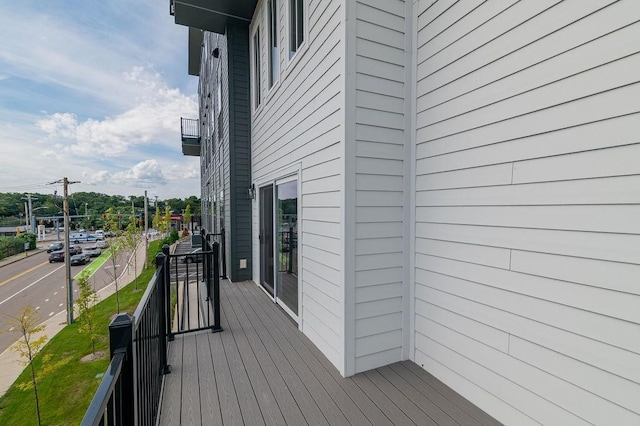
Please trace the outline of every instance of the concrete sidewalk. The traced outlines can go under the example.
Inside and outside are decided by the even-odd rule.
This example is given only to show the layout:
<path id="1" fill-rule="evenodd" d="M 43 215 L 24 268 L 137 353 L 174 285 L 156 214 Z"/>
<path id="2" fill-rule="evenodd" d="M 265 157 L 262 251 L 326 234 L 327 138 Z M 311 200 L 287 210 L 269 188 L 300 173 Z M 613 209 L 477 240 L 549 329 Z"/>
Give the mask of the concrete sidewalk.
<path id="1" fill-rule="evenodd" d="M 0 396 L 4 395 L 8 389 L 15 381 L 25 368 L 20 358 L 17 353 L 8 348 L 0 356 Z M 144 268 L 145 245 L 143 241 L 137 246 L 138 265 L 134 272 L 133 262 L 129 262 L 129 264 L 118 278 L 119 285 L 131 283 L 135 277 L 141 273 Z M 46 335 L 48 341 L 66 326 L 67 311 L 65 310 L 44 321 L 45 328 L 42 334 Z M 115 293 L 115 284 L 113 282 L 98 291 L 100 301 Z M 24 253 L 22 253 L 20 258 L 24 259 Z M 14 262 L 21 259 L 13 260 Z M 0 267 L 4 266 L 0 264 Z"/>

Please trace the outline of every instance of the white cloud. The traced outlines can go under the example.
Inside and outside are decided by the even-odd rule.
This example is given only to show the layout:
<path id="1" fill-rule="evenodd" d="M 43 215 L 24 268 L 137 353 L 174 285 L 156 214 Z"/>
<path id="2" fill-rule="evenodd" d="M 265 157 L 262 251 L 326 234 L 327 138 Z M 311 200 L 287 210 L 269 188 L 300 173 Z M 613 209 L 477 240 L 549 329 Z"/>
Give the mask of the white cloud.
<path id="1" fill-rule="evenodd" d="M 199 166 L 197 158 L 183 157 L 180 151 L 180 116 L 197 117 L 196 95 L 187 95 L 177 87 L 194 88 L 195 79 L 186 75 L 186 28 L 175 25 L 166 8 L 152 0 L 113 0 L 108 2 L 88 1 L 73 5 L 32 2 L 0 3 L 0 27 L 12 36 L 4 41 L 0 54 L 0 81 L 7 92 L 15 96 L 15 100 L 5 104 L 0 102 L 0 188 L 29 182 L 49 182 L 66 176 L 81 183 L 73 186 L 73 191 L 91 191 L 129 195 L 151 187 L 162 197 L 182 197 L 199 193 Z M 38 99 L 29 99 L 29 93 L 37 94 Z"/>
<path id="2" fill-rule="evenodd" d="M 197 106 L 194 99 L 183 94 L 179 90 L 171 88 L 162 80 L 159 74 L 151 72 L 140 66 L 134 68 L 126 75 L 126 79 L 144 90 L 139 91 L 137 102 L 133 107 L 113 117 L 107 117 L 101 120 L 89 119 L 80 122 L 74 113 L 56 113 L 37 121 L 37 127 L 46 133 L 46 144 L 56 143 L 56 151 L 62 150 L 67 153 L 82 157 L 90 157 L 98 155 L 109 157 L 117 157 L 125 154 L 133 147 L 153 144 L 166 146 L 175 149 L 180 143 L 179 128 L 179 117 L 184 116 L 193 116 L 197 114 Z"/>

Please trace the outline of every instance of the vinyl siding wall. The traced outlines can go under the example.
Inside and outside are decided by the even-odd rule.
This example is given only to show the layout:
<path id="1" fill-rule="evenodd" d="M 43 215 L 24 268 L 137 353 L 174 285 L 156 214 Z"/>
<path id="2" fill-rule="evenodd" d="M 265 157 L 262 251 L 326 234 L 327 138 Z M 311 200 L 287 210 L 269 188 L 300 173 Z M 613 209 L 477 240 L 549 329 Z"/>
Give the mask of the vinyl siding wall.
<path id="1" fill-rule="evenodd" d="M 408 56 L 406 52 L 406 15 L 405 2 L 398 0 L 357 0 L 355 4 L 356 19 L 355 30 L 355 87 L 349 89 L 355 90 L 355 284 L 354 373 L 367 370 L 401 360 L 403 344 L 403 312 L 406 308 L 404 269 L 408 264 L 404 238 L 407 210 L 404 205 L 405 187 L 408 177 L 405 172 L 406 121 L 405 116 L 407 82 L 405 72 Z"/>
<path id="2" fill-rule="evenodd" d="M 417 2 L 417 123 L 415 277 L 415 361 L 505 424 L 640 424 L 640 148 L 640 22 L 640 3 L 633 1 L 422 1 Z"/>
<path id="3" fill-rule="evenodd" d="M 225 188 L 230 188 L 225 194 L 225 223 L 227 239 L 226 244 L 228 273 L 232 281 L 244 281 L 252 278 L 252 255 L 251 242 L 252 204 L 247 195 L 248 189 L 251 185 L 250 130 L 250 102 L 249 37 L 247 25 L 227 25 L 227 35 L 229 50 L 228 73 L 223 74 L 229 78 L 230 95 L 229 100 L 229 142 L 229 150 L 228 161 L 233 165 L 229 169 L 228 177 L 229 183 L 225 183 Z M 246 259 L 246 268 L 240 268 L 241 259 Z"/>
<path id="4" fill-rule="evenodd" d="M 228 202 L 230 190 L 230 180 L 229 173 L 230 169 L 229 94 L 227 36 L 213 33 L 205 32 L 200 74 L 200 85 L 199 90 L 201 130 L 204 149 L 210 152 L 201 152 L 202 186 L 202 205 L 205 216 L 202 225 L 209 232 L 220 232 L 221 225 L 219 219 L 221 211 L 220 198 L 224 193 L 224 211 L 229 212 Z M 219 98 L 216 91 L 218 87 L 217 66 L 221 66 L 220 85 L 222 93 Z M 215 47 L 219 49 L 220 57 L 215 59 L 211 53 Z M 229 224 L 225 223 L 225 228 L 230 229 Z M 218 110 L 221 115 L 218 121 Z"/>
<path id="5" fill-rule="evenodd" d="M 268 89 L 267 78 L 268 67 L 267 51 L 266 2 L 259 2 L 249 31 L 252 38 L 256 26 L 260 26 L 262 64 L 261 71 L 262 102 L 257 110 L 252 109 L 251 138 L 251 156 L 252 180 L 257 188 L 287 174 L 283 170 L 298 170 L 302 189 L 298 199 L 300 211 L 298 244 L 301 260 L 299 271 L 299 291 L 303 292 L 299 311 L 303 332 L 314 342 L 340 371 L 344 373 L 344 293 L 341 226 L 343 185 L 343 94 L 344 82 L 342 1 L 308 0 L 306 4 L 306 30 L 304 46 L 289 60 L 287 29 L 287 2 L 279 0 L 279 79 L 272 89 Z M 259 196 L 253 203 L 253 279 L 260 283 Z"/>

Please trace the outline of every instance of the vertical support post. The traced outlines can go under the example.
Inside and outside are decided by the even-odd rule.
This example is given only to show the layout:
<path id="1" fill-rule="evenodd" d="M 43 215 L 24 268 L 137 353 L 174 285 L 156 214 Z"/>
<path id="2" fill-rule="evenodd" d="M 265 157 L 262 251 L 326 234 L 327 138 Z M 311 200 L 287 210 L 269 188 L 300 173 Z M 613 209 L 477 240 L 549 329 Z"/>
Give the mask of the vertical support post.
<path id="1" fill-rule="evenodd" d="M 211 270 L 212 264 L 211 259 L 211 255 L 203 255 L 203 273 L 206 286 L 207 294 L 207 301 L 211 300 Z M 207 234 L 205 228 L 202 228 L 200 233 L 201 237 L 201 246 L 202 252 L 206 252 L 210 250 L 209 243 L 207 238 Z"/>
<path id="2" fill-rule="evenodd" d="M 135 405 L 133 353 L 132 350 L 133 328 L 133 318 L 127 314 L 123 313 L 117 316 L 109 326 L 110 357 L 112 358 L 117 353 L 125 353 L 125 359 L 122 367 L 120 380 L 121 384 L 121 389 L 119 397 L 120 401 L 115 401 L 116 409 L 116 420 L 115 424 L 128 425 L 134 425 L 135 421 Z"/>
<path id="3" fill-rule="evenodd" d="M 219 264 L 220 248 L 218 242 L 214 242 L 212 247 L 213 255 L 213 299 L 214 321 L 214 325 L 212 330 L 215 332 L 222 330 L 220 323 L 220 277 Z"/>
<path id="4" fill-rule="evenodd" d="M 165 280 L 164 268 L 166 263 L 166 257 L 164 253 L 160 253 L 156 255 L 155 261 L 156 269 L 158 273 L 158 281 L 156 285 L 160 286 L 158 290 L 160 294 L 158 310 L 159 308 L 160 315 L 160 330 L 166 331 L 167 317 L 168 312 L 166 311 L 167 303 L 166 304 L 167 293 L 165 289 L 167 288 L 167 284 Z M 170 371 L 170 367 L 167 360 L 167 336 L 166 332 L 164 332 L 159 336 L 160 342 L 160 350 L 161 374 L 168 374 Z"/>
<path id="5" fill-rule="evenodd" d="M 221 255 L 222 261 L 222 277 L 223 279 L 227 279 L 226 261 L 226 236 L 225 229 L 223 226 L 221 229 L 221 239 L 222 257 Z"/>
<path id="6" fill-rule="evenodd" d="M 171 291 L 170 270 L 169 245 L 164 244 L 162 248 L 162 252 L 165 257 L 164 261 L 163 274 L 164 287 L 166 308 L 165 307 L 166 317 L 165 326 L 166 334 L 168 341 L 173 341 L 174 337 L 171 324 L 172 319 L 171 312 Z"/>

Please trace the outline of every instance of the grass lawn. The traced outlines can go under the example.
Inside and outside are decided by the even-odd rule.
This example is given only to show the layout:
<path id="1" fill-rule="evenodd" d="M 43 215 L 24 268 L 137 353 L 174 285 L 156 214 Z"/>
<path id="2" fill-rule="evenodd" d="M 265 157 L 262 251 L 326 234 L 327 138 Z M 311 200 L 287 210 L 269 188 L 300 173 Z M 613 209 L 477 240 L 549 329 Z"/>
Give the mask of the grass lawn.
<path id="1" fill-rule="evenodd" d="M 66 327 L 53 337 L 37 356 L 35 362 L 37 372 L 42 363 L 42 357 L 46 354 L 51 354 L 53 363 L 65 359 L 70 359 L 67 364 L 39 380 L 38 387 L 42 425 L 78 425 L 82 419 L 101 380 L 101 376 L 107 369 L 109 362 L 108 326 L 116 313 L 115 293 L 96 305 L 96 322 L 99 326 L 100 338 L 96 345 L 96 351 L 102 351 L 106 354 L 102 359 L 90 362 L 80 362 L 81 358 L 91 353 L 91 343 L 88 335 L 80 333 L 78 321 Z M 30 370 L 25 370 L 7 392 L 0 400 L 0 425 L 7 426 L 37 425 L 37 421 L 33 390 L 21 391 L 15 384 L 30 380 Z M 119 294 L 121 311 L 133 314 L 154 272 L 154 257 L 160 248 L 160 241 L 149 243 L 149 263 L 151 267 L 143 272 L 138 279 L 138 291 L 134 290 L 133 282 L 121 288 Z"/>

